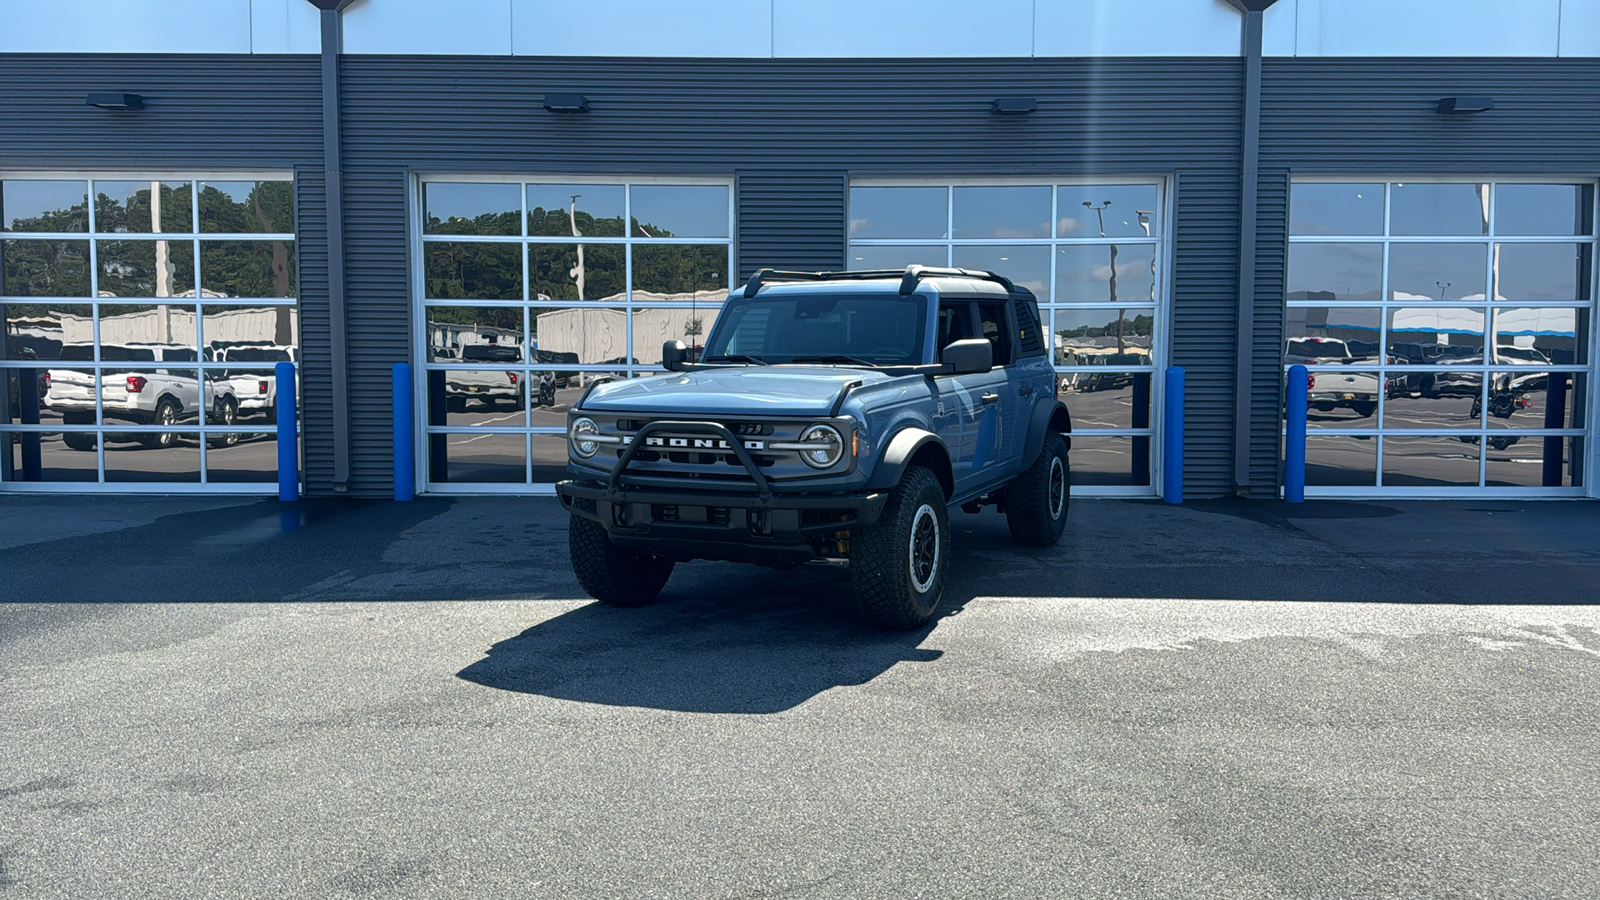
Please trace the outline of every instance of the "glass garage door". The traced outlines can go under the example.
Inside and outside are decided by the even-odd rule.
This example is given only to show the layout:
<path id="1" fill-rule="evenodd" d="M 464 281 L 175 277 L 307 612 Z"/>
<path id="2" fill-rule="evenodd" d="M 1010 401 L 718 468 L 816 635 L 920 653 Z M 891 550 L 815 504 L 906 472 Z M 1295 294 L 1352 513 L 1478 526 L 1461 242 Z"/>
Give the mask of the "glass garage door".
<path id="1" fill-rule="evenodd" d="M 448 493 L 501 492 L 551 493 L 553 482 L 565 477 L 567 409 L 595 382 L 659 373 L 662 342 L 675 338 L 696 347 L 715 321 L 732 277 L 733 198 L 731 181 L 698 179 L 478 179 L 439 176 L 419 183 L 416 324 L 425 490 Z"/>
<path id="2" fill-rule="evenodd" d="M 273 491 L 277 480 L 275 363 L 298 360 L 298 331 L 292 183 L 288 175 L 7 177 L 0 181 L 0 304 L 6 332 L 0 359 L 0 490 Z"/>
<path id="3" fill-rule="evenodd" d="M 1070 470 L 1075 492 L 1093 495 L 1149 495 L 1154 492 L 1153 425 L 1159 400 L 1157 371 L 1164 365 L 1167 303 L 1165 196 L 1161 180 L 1121 180 L 1100 182 L 972 182 L 954 183 L 853 181 L 849 199 L 849 269 L 894 269 L 916 264 L 991 270 L 1030 290 L 1038 297 L 1045 320 L 1051 327 L 1059 392 L 1074 421 Z"/>
<path id="4" fill-rule="evenodd" d="M 1585 491 L 1592 375 L 1595 189 L 1589 181 L 1359 181 L 1307 180 L 1292 184 L 1285 363 L 1308 366 L 1310 407 L 1307 446 L 1307 494 L 1448 496 L 1461 494 L 1582 495 Z"/>

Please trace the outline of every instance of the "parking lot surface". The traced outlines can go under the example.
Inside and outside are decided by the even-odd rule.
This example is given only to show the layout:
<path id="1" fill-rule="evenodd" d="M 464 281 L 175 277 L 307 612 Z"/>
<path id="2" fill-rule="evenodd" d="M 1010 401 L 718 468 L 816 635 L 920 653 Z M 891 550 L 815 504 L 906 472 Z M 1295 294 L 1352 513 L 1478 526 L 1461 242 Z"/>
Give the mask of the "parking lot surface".
<path id="1" fill-rule="evenodd" d="M 958 514 L 946 612 L 931 628 L 903 635 L 866 631 L 851 619 L 844 573 L 697 563 L 680 566 L 658 605 L 637 611 L 600 607 L 580 595 L 567 567 L 564 518 L 552 500 L 517 498 L 282 504 L 226 498 L 9 498 L 0 505 L 0 897 L 557 896 L 924 896 L 1325 897 L 1592 896 L 1600 801 L 1600 503 L 1252 503 L 1076 502 L 1062 546 L 1045 552 L 1012 546 L 1000 516 Z"/>

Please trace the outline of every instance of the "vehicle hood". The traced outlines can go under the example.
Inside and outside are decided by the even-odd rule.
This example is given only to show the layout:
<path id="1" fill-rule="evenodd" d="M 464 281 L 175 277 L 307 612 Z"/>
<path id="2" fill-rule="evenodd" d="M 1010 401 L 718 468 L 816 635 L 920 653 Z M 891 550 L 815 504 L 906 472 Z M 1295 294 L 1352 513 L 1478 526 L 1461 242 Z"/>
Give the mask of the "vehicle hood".
<path id="1" fill-rule="evenodd" d="M 892 376 L 868 370 L 828 366 L 750 366 L 700 370 L 600 384 L 581 402 L 581 410 L 604 412 L 634 412 L 652 414 L 709 416 L 725 415 L 828 416 L 843 387 L 852 382 L 875 384 Z"/>

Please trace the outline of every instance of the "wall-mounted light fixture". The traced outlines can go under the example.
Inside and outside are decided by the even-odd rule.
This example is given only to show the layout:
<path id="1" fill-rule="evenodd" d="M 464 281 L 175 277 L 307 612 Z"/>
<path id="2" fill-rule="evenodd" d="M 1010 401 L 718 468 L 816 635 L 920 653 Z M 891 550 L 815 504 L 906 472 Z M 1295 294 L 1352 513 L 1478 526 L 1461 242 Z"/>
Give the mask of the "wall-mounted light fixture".
<path id="1" fill-rule="evenodd" d="M 1468 114 L 1486 111 L 1494 109 L 1494 103 L 1491 97 L 1485 96 L 1458 96 L 1441 98 L 1438 102 L 1437 112 L 1447 114 Z"/>
<path id="2" fill-rule="evenodd" d="M 587 98 L 580 94 L 545 94 L 543 102 L 544 108 L 549 111 L 559 113 L 583 113 L 588 111 L 589 107 Z"/>
<path id="3" fill-rule="evenodd" d="M 991 113 L 999 115 L 1022 115 L 1032 113 L 1037 110 L 1037 102 L 1035 98 L 1029 97 L 1001 97 L 994 100 L 991 106 Z"/>
<path id="4" fill-rule="evenodd" d="M 143 108 L 144 103 L 142 95 L 127 93 L 110 93 L 94 92 L 87 95 L 86 101 L 87 105 L 103 109 L 126 110 L 137 110 Z"/>

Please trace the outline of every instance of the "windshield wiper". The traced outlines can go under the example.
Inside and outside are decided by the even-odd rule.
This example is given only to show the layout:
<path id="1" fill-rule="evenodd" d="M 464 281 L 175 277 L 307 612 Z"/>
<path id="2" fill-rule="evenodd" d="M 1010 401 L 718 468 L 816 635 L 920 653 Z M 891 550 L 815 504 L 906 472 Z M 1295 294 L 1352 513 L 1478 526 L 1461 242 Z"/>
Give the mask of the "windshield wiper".
<path id="1" fill-rule="evenodd" d="M 759 358 L 747 355 L 735 354 L 724 354 L 721 355 L 702 358 L 702 362 L 741 362 L 765 366 L 770 364 Z"/>
<path id="2" fill-rule="evenodd" d="M 845 363 L 872 368 L 879 368 L 882 364 L 861 357 L 843 354 L 831 354 L 825 355 L 796 356 L 789 360 L 793 363 L 809 362 L 820 363 Z"/>

